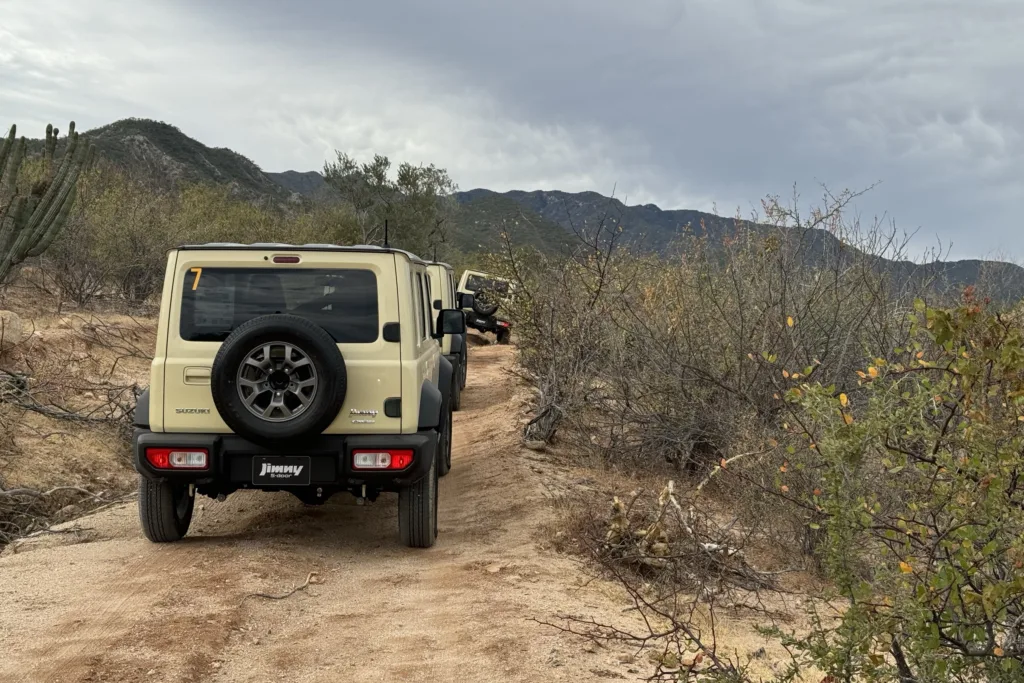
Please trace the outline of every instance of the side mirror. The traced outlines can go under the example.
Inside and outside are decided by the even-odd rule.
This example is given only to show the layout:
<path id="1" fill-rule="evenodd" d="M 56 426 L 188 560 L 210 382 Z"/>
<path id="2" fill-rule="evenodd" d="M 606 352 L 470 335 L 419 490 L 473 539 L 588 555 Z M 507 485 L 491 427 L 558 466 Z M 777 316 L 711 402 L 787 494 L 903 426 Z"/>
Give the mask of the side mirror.
<path id="1" fill-rule="evenodd" d="M 441 300 L 438 299 L 433 301 L 433 306 L 434 310 L 438 310 L 438 311 L 442 310 L 443 305 Z"/>
<path id="2" fill-rule="evenodd" d="M 460 309 L 472 309 L 476 298 L 472 293 L 464 292 L 459 292 L 457 296 L 457 304 Z"/>
<path id="3" fill-rule="evenodd" d="M 445 309 L 440 312 L 437 318 L 435 329 L 434 338 L 439 339 L 446 335 L 456 335 L 466 333 L 466 328 L 465 315 L 461 310 L 451 309 Z"/>

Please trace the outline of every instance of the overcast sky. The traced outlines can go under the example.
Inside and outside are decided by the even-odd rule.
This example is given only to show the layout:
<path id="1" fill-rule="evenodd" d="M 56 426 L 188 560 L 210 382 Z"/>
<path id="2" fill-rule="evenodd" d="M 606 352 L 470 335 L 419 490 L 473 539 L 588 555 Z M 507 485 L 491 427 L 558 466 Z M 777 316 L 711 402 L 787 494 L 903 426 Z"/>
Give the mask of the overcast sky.
<path id="1" fill-rule="evenodd" d="M 49 120 L 63 128 L 74 117 L 81 131 L 129 116 L 163 119 L 209 145 L 234 148 L 270 171 L 319 169 L 337 147 L 364 159 L 376 151 L 400 160 L 435 163 L 448 169 L 462 188 L 594 190 L 634 203 L 746 213 L 768 193 L 790 194 L 795 182 L 808 206 L 825 183 L 834 190 L 882 183 L 857 204 L 866 218 L 883 211 L 907 231 L 919 230 L 917 246 L 952 242 L 952 256 L 1024 259 L 1020 207 L 1024 198 L 1024 3 L 1019 0 L 861 0 L 843 3 L 814 0 L 346 0 L 219 0 L 212 2 L 0 0 L 0 123 L 14 122 L 36 137 Z"/>

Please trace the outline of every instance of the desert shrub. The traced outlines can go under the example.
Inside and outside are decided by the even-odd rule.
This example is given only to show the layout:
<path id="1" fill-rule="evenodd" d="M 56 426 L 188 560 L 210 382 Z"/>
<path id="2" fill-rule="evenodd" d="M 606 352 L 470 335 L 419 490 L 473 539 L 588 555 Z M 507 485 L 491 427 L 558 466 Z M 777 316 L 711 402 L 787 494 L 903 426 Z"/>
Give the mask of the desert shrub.
<path id="1" fill-rule="evenodd" d="M 957 306 L 926 305 L 916 294 L 936 295 L 927 281 L 904 279 L 878 259 L 902 249 L 874 226 L 861 235 L 857 223 L 846 225 L 836 205 L 816 230 L 779 221 L 775 226 L 744 226 L 718 242 L 694 233 L 676 259 L 657 261 L 614 254 L 614 231 L 594 236 L 565 263 L 552 264 L 508 249 L 501 262 L 525 293 L 513 312 L 519 333 L 519 363 L 539 396 L 532 437 L 561 438 L 600 453 L 612 464 L 650 469 L 671 461 L 701 474 L 685 513 L 664 491 L 658 505 L 637 511 L 633 502 L 614 501 L 611 518 L 593 528 L 607 534 L 595 557 L 629 588 L 640 612 L 668 625 L 632 635 L 588 623 L 582 635 L 622 639 L 645 648 L 656 642 L 676 653 L 659 674 L 722 680 L 751 680 L 740 663 L 709 657 L 710 665 L 681 667 L 682 656 L 706 648 L 707 639 L 687 628 L 689 614 L 714 607 L 704 591 L 711 577 L 755 594 L 765 589 L 742 584 L 752 573 L 703 564 L 702 543 L 737 548 L 737 532 L 751 546 L 786 548 L 813 556 L 829 589 L 807 601 L 810 628 L 798 633 L 770 630 L 794 657 L 780 681 L 800 670 L 824 672 L 830 681 L 972 682 L 1022 680 L 1024 661 L 1024 489 L 1020 474 L 1024 431 L 1024 327 L 1018 312 L 1001 313 L 968 287 Z M 690 516 L 710 494 L 733 519 Z M 674 590 L 650 589 L 667 577 Z M 769 205 L 766 216 L 788 215 Z"/>
<path id="2" fill-rule="evenodd" d="M 910 338 L 887 359 L 877 358 L 856 372 L 859 387 L 849 395 L 821 382 L 803 382 L 785 392 L 795 429 L 813 443 L 819 483 L 812 493 L 793 502 L 819 511 L 825 536 L 821 548 L 827 577 L 847 608 L 827 618 L 814 613 L 812 634 L 791 641 L 813 664 L 840 680 L 963 681 L 1020 681 L 1024 673 L 1024 484 L 1020 479 L 1024 439 L 1024 328 L 1014 318 L 990 312 L 968 292 L 962 305 L 952 309 L 934 309 L 919 301 L 910 321 Z"/>
<path id="3" fill-rule="evenodd" d="M 62 298 L 84 307 L 98 297 L 135 304 L 146 301 L 157 292 L 162 282 L 166 249 L 178 242 L 180 233 L 173 219 L 180 205 L 175 194 L 111 166 L 101 166 L 82 179 L 79 197 L 64 230 L 43 258 L 45 278 Z"/>
<path id="4" fill-rule="evenodd" d="M 569 258 L 554 261 L 508 248 L 496 267 L 517 281 L 521 295 L 510 311 L 519 341 L 519 363 L 542 397 L 527 436 L 549 441 L 566 419 L 611 461 L 638 464 L 668 461 L 696 471 L 775 437 L 781 405 L 776 400 L 780 367 L 799 368 L 799 372 L 827 382 L 847 383 L 870 349 L 893 347 L 906 332 L 905 314 L 918 284 L 903 281 L 886 271 L 879 257 L 900 258 L 904 247 L 877 224 L 865 229 L 844 220 L 842 211 L 852 195 L 842 195 L 806 222 L 776 201 L 765 202 L 765 215 L 752 222 L 737 220 L 733 234 L 711 237 L 698 227 L 681 238 L 676 254 L 668 259 L 639 258 L 616 248 L 621 229 L 615 216 L 577 231 L 580 245 Z"/>

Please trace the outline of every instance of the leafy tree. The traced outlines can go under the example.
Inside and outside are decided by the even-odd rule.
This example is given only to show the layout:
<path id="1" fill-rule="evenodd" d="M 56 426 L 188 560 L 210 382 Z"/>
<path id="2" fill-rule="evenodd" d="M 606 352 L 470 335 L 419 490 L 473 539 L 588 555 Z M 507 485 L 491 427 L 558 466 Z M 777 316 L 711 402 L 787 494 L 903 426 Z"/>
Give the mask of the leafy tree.
<path id="1" fill-rule="evenodd" d="M 446 171 L 431 164 L 415 166 L 407 162 L 402 162 L 392 176 L 392 163 L 386 156 L 376 155 L 372 161 L 361 164 L 344 152 L 337 152 L 337 161 L 325 163 L 324 175 L 328 183 L 337 188 L 355 212 L 363 243 L 382 244 L 384 239 L 384 228 L 387 221 L 389 243 L 432 259 L 438 247 L 447 242 L 448 231 L 456 206 L 453 196 L 457 186 Z"/>

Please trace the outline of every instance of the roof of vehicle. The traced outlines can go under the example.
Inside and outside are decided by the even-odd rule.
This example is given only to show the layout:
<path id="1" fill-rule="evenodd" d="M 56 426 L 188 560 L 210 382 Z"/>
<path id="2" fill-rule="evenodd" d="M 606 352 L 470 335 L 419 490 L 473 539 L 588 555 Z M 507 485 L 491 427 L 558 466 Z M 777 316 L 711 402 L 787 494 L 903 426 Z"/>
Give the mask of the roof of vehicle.
<path id="1" fill-rule="evenodd" d="M 447 263 L 438 261 L 432 261 L 427 263 L 430 265 L 438 265 L 450 270 L 454 271 L 454 267 Z"/>
<path id="2" fill-rule="evenodd" d="M 479 271 L 467 269 L 464 273 L 466 275 L 474 275 L 484 277 L 493 280 L 509 282 L 508 278 Z"/>
<path id="3" fill-rule="evenodd" d="M 276 250 L 329 252 L 333 251 L 342 252 L 365 253 L 376 252 L 400 254 L 417 263 L 428 265 L 428 263 L 413 253 L 399 249 L 374 245 L 351 245 L 311 244 L 297 245 L 282 243 L 254 243 L 248 244 L 224 242 L 225 243 L 212 243 L 181 245 L 176 249 L 184 251 L 221 250 L 244 250 L 261 251 L 271 249 Z"/>

